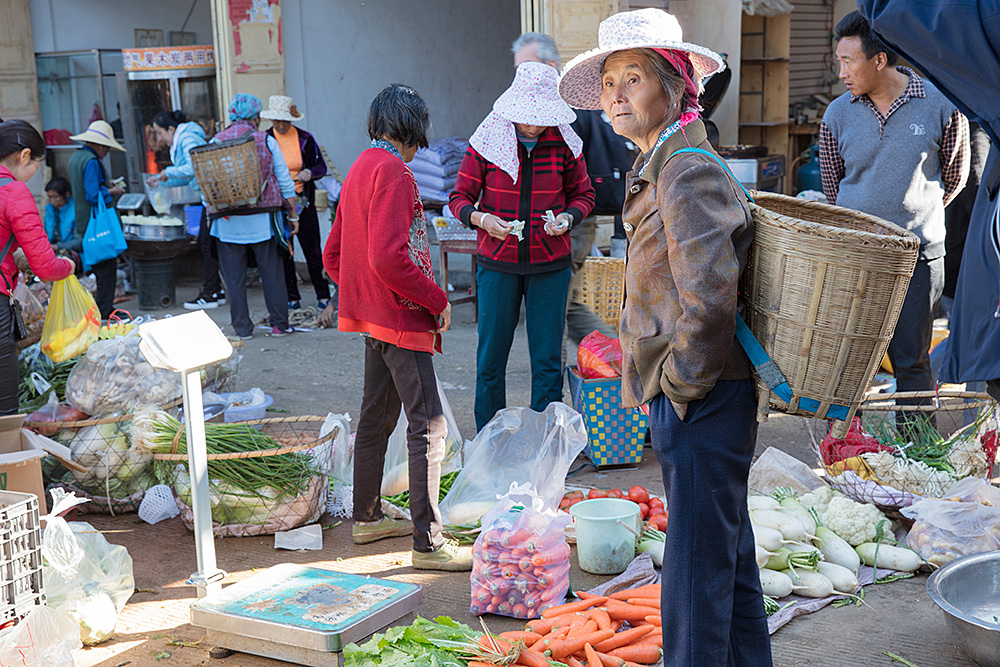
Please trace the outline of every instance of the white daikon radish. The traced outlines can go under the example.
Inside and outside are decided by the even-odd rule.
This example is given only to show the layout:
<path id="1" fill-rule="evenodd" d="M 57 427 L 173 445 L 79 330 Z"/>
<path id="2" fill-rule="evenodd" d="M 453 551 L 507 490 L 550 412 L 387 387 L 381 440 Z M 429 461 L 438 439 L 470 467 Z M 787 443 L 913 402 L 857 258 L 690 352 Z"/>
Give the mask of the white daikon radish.
<path id="1" fill-rule="evenodd" d="M 815 552 L 822 558 L 822 551 L 811 544 L 802 542 L 789 542 L 784 545 L 793 552 Z"/>
<path id="2" fill-rule="evenodd" d="M 793 583 L 791 578 L 781 572 L 765 569 L 760 570 L 760 578 L 763 594 L 776 598 L 781 598 L 791 594 L 793 587 Z"/>
<path id="3" fill-rule="evenodd" d="M 815 521 L 807 510 L 791 507 L 781 507 L 779 511 L 789 514 L 799 519 L 802 523 L 806 531 L 810 535 L 815 535 L 816 525 Z"/>
<path id="4" fill-rule="evenodd" d="M 773 552 L 780 548 L 783 542 L 782 534 L 776 529 L 751 524 L 754 536 L 755 543 L 768 551 Z"/>
<path id="5" fill-rule="evenodd" d="M 765 567 L 768 561 L 774 554 L 758 544 L 755 545 L 756 555 L 756 563 L 759 569 Z"/>
<path id="6" fill-rule="evenodd" d="M 817 542 L 825 560 L 846 568 L 857 574 L 860 563 L 860 557 L 853 547 L 830 529 L 819 525 L 816 530 Z"/>
<path id="7" fill-rule="evenodd" d="M 924 562 L 922 558 L 912 550 L 883 544 L 880 545 L 872 542 L 867 542 L 859 545 L 855 548 L 862 561 L 867 565 L 876 566 L 876 548 L 877 550 L 877 567 L 906 572 L 916 571 Z"/>
<path id="8" fill-rule="evenodd" d="M 850 569 L 834 563 L 821 561 L 817 565 L 817 571 L 830 580 L 836 592 L 852 594 L 856 592 L 859 586 L 856 575 Z"/>
<path id="9" fill-rule="evenodd" d="M 802 523 L 798 518 L 790 514 L 776 510 L 750 510 L 751 524 L 777 529 L 786 540 L 803 541 L 810 537 Z"/>
<path id="10" fill-rule="evenodd" d="M 777 510 L 781 507 L 778 501 L 769 496 L 756 495 L 752 495 L 747 497 L 747 505 L 750 510 L 766 509 L 769 510 Z"/>
<path id="11" fill-rule="evenodd" d="M 793 584 L 793 592 L 806 597 L 821 598 L 829 596 L 834 593 L 834 588 L 832 582 L 826 577 L 820 573 L 802 569 L 793 571 L 789 569 L 781 572 L 790 578 Z"/>

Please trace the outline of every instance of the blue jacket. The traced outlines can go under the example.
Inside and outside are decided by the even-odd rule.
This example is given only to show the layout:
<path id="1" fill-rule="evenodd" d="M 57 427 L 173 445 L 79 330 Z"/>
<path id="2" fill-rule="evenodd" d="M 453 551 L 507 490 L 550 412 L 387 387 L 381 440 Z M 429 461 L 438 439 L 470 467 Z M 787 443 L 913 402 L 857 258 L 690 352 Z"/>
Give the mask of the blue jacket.
<path id="1" fill-rule="evenodd" d="M 1000 185 L 1000 90 L 1000 0 L 858 0 L 859 9 L 886 44 L 915 65 L 971 120 L 979 123 L 991 138 L 992 145 L 971 217 L 956 290 L 948 349 L 940 373 L 940 379 L 945 382 L 1000 381 L 1000 247 L 1000 223 L 995 223 Z"/>
<path id="2" fill-rule="evenodd" d="M 76 215 L 73 197 L 67 197 L 67 203 L 58 210 L 50 203 L 46 205 L 44 227 L 50 243 L 55 243 L 59 249 L 68 249 L 80 252 L 82 247 L 82 234 L 76 234 Z"/>
<path id="3" fill-rule="evenodd" d="M 167 177 L 166 185 L 172 187 L 188 185 L 198 193 L 199 187 L 195 178 L 190 156 L 190 150 L 207 143 L 204 129 L 196 122 L 180 123 L 176 128 L 170 150 L 171 166 L 166 167 L 163 172 Z"/>

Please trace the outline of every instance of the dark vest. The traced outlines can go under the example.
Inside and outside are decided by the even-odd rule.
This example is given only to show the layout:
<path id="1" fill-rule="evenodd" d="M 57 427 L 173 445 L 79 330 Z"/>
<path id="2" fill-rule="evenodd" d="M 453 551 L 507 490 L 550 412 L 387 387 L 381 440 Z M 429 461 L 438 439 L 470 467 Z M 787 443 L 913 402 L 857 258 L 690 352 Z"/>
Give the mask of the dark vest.
<path id="1" fill-rule="evenodd" d="M 84 171 L 87 163 L 92 159 L 97 160 L 96 155 L 89 149 L 81 147 L 72 154 L 68 162 L 68 177 L 75 206 L 76 232 L 81 238 L 84 236 L 91 214 L 92 207 L 86 199 L 84 183 Z"/>

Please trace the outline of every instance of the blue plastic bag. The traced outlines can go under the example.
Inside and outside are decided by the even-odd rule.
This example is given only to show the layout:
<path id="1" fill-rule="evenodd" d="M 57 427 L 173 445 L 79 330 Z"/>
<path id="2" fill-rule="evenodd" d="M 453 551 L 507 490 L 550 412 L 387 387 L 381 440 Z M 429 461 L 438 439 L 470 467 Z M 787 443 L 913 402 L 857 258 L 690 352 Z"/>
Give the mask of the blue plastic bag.
<path id="1" fill-rule="evenodd" d="M 82 245 L 84 265 L 89 269 L 99 263 L 116 257 L 127 249 L 127 244 L 117 215 L 114 209 L 107 208 L 102 197 L 98 197 L 98 205 L 92 209 L 91 217 L 87 226 Z"/>

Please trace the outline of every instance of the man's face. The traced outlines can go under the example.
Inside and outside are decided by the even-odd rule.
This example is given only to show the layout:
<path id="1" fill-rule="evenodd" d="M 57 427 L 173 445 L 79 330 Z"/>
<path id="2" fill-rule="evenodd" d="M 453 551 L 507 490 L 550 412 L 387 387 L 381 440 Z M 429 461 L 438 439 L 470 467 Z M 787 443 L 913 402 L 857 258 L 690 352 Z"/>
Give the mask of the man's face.
<path id="1" fill-rule="evenodd" d="M 525 62 L 538 62 L 549 65 L 558 70 L 558 63 L 555 61 L 544 61 L 539 58 L 537 53 L 538 47 L 538 43 L 531 43 L 521 49 L 514 54 L 514 63 L 515 69 L 521 64 Z"/>
<path id="2" fill-rule="evenodd" d="M 885 59 L 883 54 L 877 54 L 872 59 L 867 58 L 862 48 L 861 38 L 856 36 L 842 38 L 838 43 L 836 51 L 836 56 L 840 66 L 839 76 L 851 94 L 857 96 L 869 93 L 876 88 L 885 71 Z"/>

